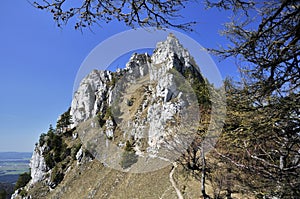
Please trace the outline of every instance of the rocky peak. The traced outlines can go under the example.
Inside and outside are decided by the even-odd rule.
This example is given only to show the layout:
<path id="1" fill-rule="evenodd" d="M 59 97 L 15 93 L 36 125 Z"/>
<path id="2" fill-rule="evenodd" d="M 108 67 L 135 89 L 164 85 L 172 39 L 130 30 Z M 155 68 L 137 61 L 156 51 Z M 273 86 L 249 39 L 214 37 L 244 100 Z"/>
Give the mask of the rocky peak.
<path id="1" fill-rule="evenodd" d="M 122 74 L 126 73 L 127 82 L 128 81 L 130 81 L 130 78 L 133 82 L 135 78 L 141 77 L 147 75 L 149 71 L 150 61 L 151 57 L 146 53 L 144 54 L 140 54 L 134 53 L 131 57 L 129 61 L 126 65 L 125 69 L 121 72 Z"/>
<path id="2" fill-rule="evenodd" d="M 202 78 L 193 58 L 188 51 L 184 48 L 173 34 L 169 34 L 166 41 L 158 42 L 152 56 L 148 55 L 147 53 L 141 54 L 134 53 L 126 65 L 126 67 L 114 73 L 109 71 L 100 71 L 94 70 L 83 79 L 77 91 L 74 95 L 72 102 L 70 114 L 72 115 L 73 121 L 72 127 L 76 126 L 80 123 L 94 116 L 99 112 L 105 112 L 105 104 L 110 105 L 113 97 L 112 90 L 113 90 L 116 77 L 121 76 L 126 73 L 127 74 L 126 81 L 131 81 L 135 78 L 150 74 L 150 81 L 158 81 L 157 96 L 164 96 L 165 99 L 167 94 L 166 88 L 170 87 L 173 93 L 176 89 L 172 85 L 172 75 L 166 73 L 173 68 L 182 74 L 187 70 L 192 70 L 200 78 Z"/>
<path id="3" fill-rule="evenodd" d="M 186 49 L 181 45 L 179 41 L 173 34 L 169 34 L 166 41 L 158 42 L 155 49 L 151 59 L 154 64 L 160 64 L 167 61 L 176 61 L 180 61 L 183 66 L 186 67 L 196 66 L 194 59 L 191 56 L 187 49 Z M 177 65 L 171 65 L 174 63 L 170 63 L 166 66 L 173 67 Z"/>
<path id="4" fill-rule="evenodd" d="M 186 84 L 186 80 L 183 74 L 188 70 L 196 75 L 196 77 L 201 77 L 194 60 L 189 53 L 180 43 L 174 35 L 170 34 L 165 41 L 158 43 L 152 55 L 134 53 L 131 57 L 125 68 L 116 72 L 100 71 L 93 71 L 83 79 L 78 90 L 75 94 L 72 104 L 70 113 L 74 121 L 74 127 L 92 118 L 96 118 L 91 124 L 95 127 L 95 121 L 99 121 L 100 129 L 95 135 L 95 131 L 82 130 L 85 132 L 80 136 L 84 143 L 86 139 L 93 140 L 94 147 L 90 149 L 95 157 L 104 156 L 99 154 L 108 149 L 103 148 L 112 142 L 121 149 L 125 146 L 131 146 L 133 151 L 141 157 L 156 157 L 159 152 L 165 143 L 173 139 L 172 143 L 179 142 L 179 136 L 175 134 L 181 131 L 186 132 L 189 124 L 193 124 L 195 118 L 187 118 L 186 112 L 191 110 L 197 112 L 197 108 L 191 108 L 195 105 L 193 101 L 197 101 L 190 85 Z M 116 160 L 110 160 L 114 155 L 108 156 L 101 162 L 116 162 Z M 114 165 L 120 169 L 122 162 Z M 128 169 L 127 165 L 122 169 Z M 204 79 L 199 78 L 199 82 Z M 102 144 L 101 140 L 106 140 Z M 169 149 L 165 149 L 165 153 Z M 187 129 L 182 130 L 183 127 Z"/>
<path id="5" fill-rule="evenodd" d="M 166 40 L 166 41 L 159 42 L 157 43 L 155 52 L 163 52 L 163 51 L 167 53 L 167 54 L 171 52 L 175 53 L 180 56 L 184 55 L 181 53 L 187 53 L 187 52 L 179 42 L 177 38 L 172 34 L 169 34 Z"/>
<path id="6" fill-rule="evenodd" d="M 143 65 L 148 63 L 150 60 L 150 55 L 149 57 L 148 53 L 143 54 L 133 53 L 131 57 L 126 65 L 125 69 L 129 70 L 133 68 L 134 67 L 139 66 L 143 66 Z"/>

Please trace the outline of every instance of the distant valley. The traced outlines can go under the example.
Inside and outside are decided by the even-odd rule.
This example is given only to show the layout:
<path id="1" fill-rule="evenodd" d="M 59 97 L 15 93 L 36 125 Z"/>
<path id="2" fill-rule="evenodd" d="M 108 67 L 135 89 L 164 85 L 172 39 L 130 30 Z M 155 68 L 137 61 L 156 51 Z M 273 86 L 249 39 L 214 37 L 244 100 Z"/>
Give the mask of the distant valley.
<path id="1" fill-rule="evenodd" d="M 29 164 L 32 153 L 28 152 L 0 152 L 0 199 L 5 198 L 10 198 L 11 194 L 13 193 L 15 184 L 17 181 L 19 177 L 19 175 L 25 172 L 29 172 Z"/>
<path id="2" fill-rule="evenodd" d="M 17 179 L 20 174 L 25 172 L 29 172 L 29 164 L 32 153 L 26 152 L 0 152 L 0 182 L 5 183 L 16 183 Z"/>

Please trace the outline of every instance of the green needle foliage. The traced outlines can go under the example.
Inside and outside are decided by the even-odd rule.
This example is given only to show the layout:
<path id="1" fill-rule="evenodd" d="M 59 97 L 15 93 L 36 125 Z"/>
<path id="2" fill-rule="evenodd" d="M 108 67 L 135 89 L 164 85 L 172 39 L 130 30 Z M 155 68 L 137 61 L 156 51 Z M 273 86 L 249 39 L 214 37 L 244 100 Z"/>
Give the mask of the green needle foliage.
<path id="1" fill-rule="evenodd" d="M 22 174 L 21 173 L 15 185 L 15 188 L 14 189 L 16 190 L 20 188 L 25 186 L 31 179 L 31 177 L 30 173 L 26 172 Z"/>

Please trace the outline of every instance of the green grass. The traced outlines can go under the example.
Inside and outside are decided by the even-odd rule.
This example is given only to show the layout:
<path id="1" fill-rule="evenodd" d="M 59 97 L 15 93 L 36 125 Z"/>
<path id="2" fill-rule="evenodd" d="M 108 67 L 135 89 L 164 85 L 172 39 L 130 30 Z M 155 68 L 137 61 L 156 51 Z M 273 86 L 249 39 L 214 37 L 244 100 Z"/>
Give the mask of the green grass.
<path id="1" fill-rule="evenodd" d="M 28 166 L 29 161 L 29 159 L 27 163 L 23 162 L 10 162 L 12 161 L 5 162 L 1 162 L 0 167 L 0 176 L 5 175 L 11 175 L 24 173 L 29 171 L 29 164 Z"/>

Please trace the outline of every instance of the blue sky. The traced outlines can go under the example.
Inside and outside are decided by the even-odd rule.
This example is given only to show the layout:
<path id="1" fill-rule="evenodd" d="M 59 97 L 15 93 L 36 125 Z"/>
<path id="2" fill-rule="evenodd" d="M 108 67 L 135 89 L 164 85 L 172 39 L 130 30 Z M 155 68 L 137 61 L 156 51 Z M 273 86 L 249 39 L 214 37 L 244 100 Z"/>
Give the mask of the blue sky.
<path id="1" fill-rule="evenodd" d="M 0 22 L 1 26 L 0 37 L 0 89 L 1 93 L 0 100 L 0 151 L 32 151 L 42 132 L 46 132 L 50 124 L 55 125 L 57 117 L 62 113 L 67 110 L 71 103 L 75 78 L 81 64 L 89 53 L 101 42 L 113 35 L 129 29 L 121 23 L 115 22 L 104 24 L 100 27 L 94 27 L 92 32 L 87 30 L 82 33 L 74 30 L 73 26 L 69 25 L 61 29 L 57 27 L 50 14 L 33 8 L 26 0 L 2 0 L 0 10 Z M 217 10 L 204 11 L 201 3 L 191 3 L 182 13 L 187 20 L 195 20 L 199 22 L 195 27 L 195 32 L 186 34 L 205 47 L 215 47 L 226 44 L 226 39 L 218 34 L 223 25 L 228 19 L 228 13 L 220 12 Z M 223 78 L 229 75 L 237 76 L 237 70 L 232 60 L 218 62 L 218 58 L 214 58 Z"/>

